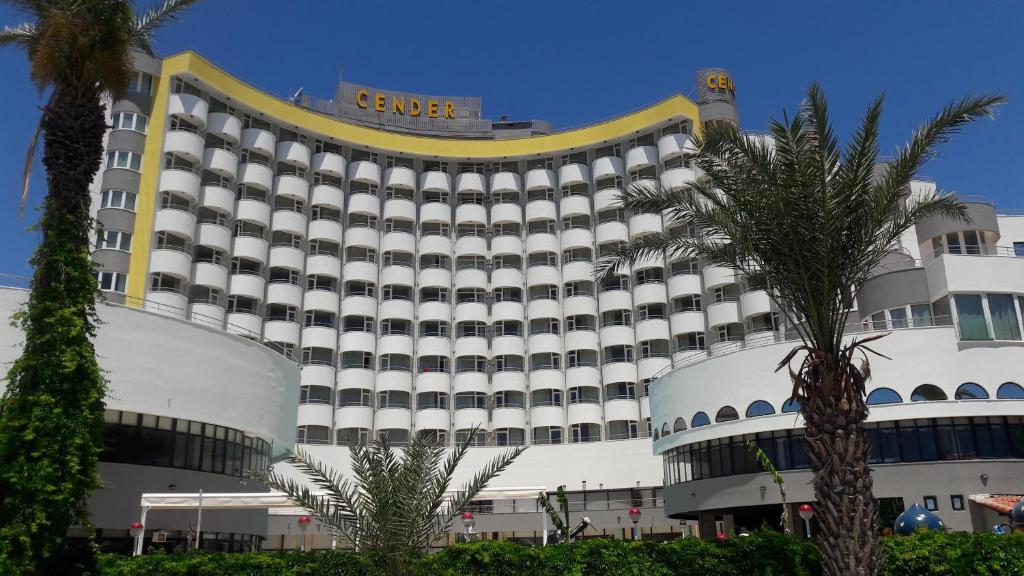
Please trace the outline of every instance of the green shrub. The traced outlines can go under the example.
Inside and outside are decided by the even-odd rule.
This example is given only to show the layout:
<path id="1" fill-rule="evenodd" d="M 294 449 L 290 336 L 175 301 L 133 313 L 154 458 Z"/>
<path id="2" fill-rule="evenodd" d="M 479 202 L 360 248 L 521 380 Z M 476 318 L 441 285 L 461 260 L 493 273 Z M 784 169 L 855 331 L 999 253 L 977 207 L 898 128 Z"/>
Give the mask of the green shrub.
<path id="1" fill-rule="evenodd" d="M 543 547 L 521 545 L 506 541 L 485 541 L 450 546 L 415 563 L 416 576 L 706 576 L 820 576 L 820 554 L 809 541 L 770 531 L 760 531 L 746 537 L 716 541 L 682 538 L 667 542 L 591 539 L 564 545 Z M 338 551 L 274 552 L 227 554 L 200 552 L 184 554 L 151 553 L 137 558 L 104 556 L 100 576 L 383 576 L 383 563 L 362 555 Z M 909 537 L 883 538 L 884 576 L 1024 576 L 1024 535 L 1001 536 L 988 534 L 921 532 Z"/>

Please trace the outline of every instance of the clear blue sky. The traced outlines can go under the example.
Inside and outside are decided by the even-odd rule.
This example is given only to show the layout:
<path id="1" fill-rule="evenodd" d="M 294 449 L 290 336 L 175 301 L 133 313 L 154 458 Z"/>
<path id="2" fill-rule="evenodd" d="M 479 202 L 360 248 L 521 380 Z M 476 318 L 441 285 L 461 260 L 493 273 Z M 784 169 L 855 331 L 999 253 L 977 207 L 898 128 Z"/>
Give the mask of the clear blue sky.
<path id="1" fill-rule="evenodd" d="M 577 1 L 347 2 L 206 0 L 159 35 L 156 44 L 161 55 L 192 48 L 247 82 L 281 96 L 302 85 L 308 94 L 330 97 L 343 64 L 346 80 L 383 87 L 439 94 L 482 96 L 486 117 L 543 118 L 562 128 L 619 115 L 676 92 L 691 93 L 696 69 L 716 65 L 730 69 L 735 79 L 742 125 L 749 129 L 764 129 L 769 118 L 796 108 L 808 83 L 817 79 L 827 90 L 840 133 L 846 136 L 869 101 L 883 90 L 888 95 L 882 137 L 883 151 L 904 143 L 912 129 L 950 100 L 973 92 L 994 91 L 1011 98 L 996 118 L 970 127 L 923 170 L 947 189 L 992 197 L 1003 209 L 1024 207 L 1024 2 L 838 2 L 695 2 Z M 24 274 L 37 234 L 26 230 L 36 215 L 31 208 L 24 222 L 16 219 L 23 154 L 38 117 L 39 96 L 29 82 L 25 55 L 10 48 L 0 50 L 0 106 L 6 122 L 0 136 L 0 273 Z M 35 207 L 44 194 L 44 173 L 37 165 L 30 202 Z M 0 24 L 16 24 L 24 17 L 2 6 Z"/>

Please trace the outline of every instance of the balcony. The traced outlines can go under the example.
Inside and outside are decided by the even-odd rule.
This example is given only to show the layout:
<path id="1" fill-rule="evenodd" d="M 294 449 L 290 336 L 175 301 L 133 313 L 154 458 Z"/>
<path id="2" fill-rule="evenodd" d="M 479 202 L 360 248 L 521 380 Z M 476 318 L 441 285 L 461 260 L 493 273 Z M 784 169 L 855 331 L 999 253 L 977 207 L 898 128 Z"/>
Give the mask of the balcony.
<path id="1" fill-rule="evenodd" d="M 202 127 L 206 126 L 208 117 L 208 104 L 200 97 L 195 95 L 183 93 L 170 94 L 168 101 L 168 115 L 183 118 Z"/>
<path id="2" fill-rule="evenodd" d="M 241 121 L 235 116 L 222 112 L 214 112 L 208 114 L 207 127 L 206 129 L 208 134 L 213 134 L 225 139 L 234 144 L 238 143 L 241 137 Z"/>

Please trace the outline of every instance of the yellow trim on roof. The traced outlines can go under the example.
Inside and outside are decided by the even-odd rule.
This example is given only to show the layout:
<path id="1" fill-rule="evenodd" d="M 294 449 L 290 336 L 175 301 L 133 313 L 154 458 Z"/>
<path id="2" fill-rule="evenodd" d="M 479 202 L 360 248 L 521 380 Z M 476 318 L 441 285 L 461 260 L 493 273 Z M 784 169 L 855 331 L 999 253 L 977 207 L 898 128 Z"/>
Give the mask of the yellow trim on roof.
<path id="1" fill-rule="evenodd" d="M 442 158 L 492 158 L 537 156 L 596 145 L 606 141 L 624 138 L 675 117 L 692 119 L 699 126 L 698 106 L 680 93 L 641 110 L 606 121 L 583 127 L 550 134 L 508 139 L 465 139 L 422 136 L 391 132 L 361 126 L 313 112 L 268 94 L 241 81 L 192 51 L 186 51 L 163 60 L 162 81 L 174 75 L 193 74 L 233 100 L 273 118 L 274 123 L 287 124 L 340 140 L 348 144 L 408 155 L 431 156 Z"/>

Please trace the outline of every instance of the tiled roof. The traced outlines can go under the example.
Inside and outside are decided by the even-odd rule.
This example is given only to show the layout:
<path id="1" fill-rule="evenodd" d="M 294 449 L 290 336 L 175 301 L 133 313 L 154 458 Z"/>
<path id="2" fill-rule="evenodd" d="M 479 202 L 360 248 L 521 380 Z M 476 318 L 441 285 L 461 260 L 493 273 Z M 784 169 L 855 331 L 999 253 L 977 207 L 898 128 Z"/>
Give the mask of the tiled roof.
<path id="1" fill-rule="evenodd" d="M 1009 514 L 1013 507 L 1024 498 L 1024 495 L 986 494 L 969 495 L 969 500 L 996 511 L 1005 514 Z"/>

